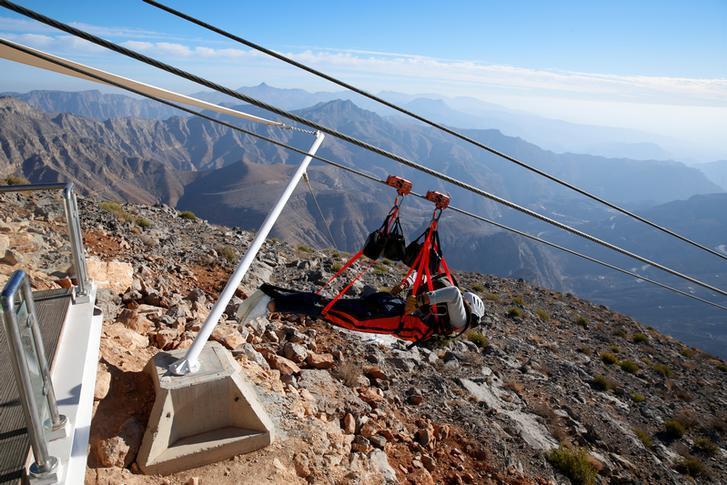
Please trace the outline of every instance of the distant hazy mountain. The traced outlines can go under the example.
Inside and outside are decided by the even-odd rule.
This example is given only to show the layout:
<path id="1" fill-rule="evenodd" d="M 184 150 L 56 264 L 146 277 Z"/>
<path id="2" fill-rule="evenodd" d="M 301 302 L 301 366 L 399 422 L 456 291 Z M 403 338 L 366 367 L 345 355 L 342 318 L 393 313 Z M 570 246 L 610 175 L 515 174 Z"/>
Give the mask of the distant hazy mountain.
<path id="1" fill-rule="evenodd" d="M 435 94 L 411 95 L 389 91 L 378 93 L 384 99 L 397 103 L 414 112 L 450 126 L 474 129 L 496 129 L 508 135 L 523 138 L 543 148 L 557 152 L 576 152 L 618 158 L 628 158 L 642 160 L 667 160 L 673 158 L 660 144 L 667 144 L 672 141 L 664 137 L 629 129 L 577 124 L 539 116 L 523 111 L 509 109 L 493 103 L 488 103 L 472 97 L 447 97 Z M 239 92 L 286 109 L 299 109 L 336 99 L 351 100 L 361 107 L 384 116 L 393 116 L 411 123 L 412 119 L 354 93 L 344 91 L 311 93 L 300 89 L 280 89 L 263 83 L 256 86 L 238 88 Z M 193 95 L 213 102 L 237 104 L 236 100 L 214 92 L 200 92 Z"/>
<path id="2" fill-rule="evenodd" d="M 122 117 L 130 117 L 150 119 L 161 119 L 180 115 L 179 111 L 153 101 L 117 94 L 102 93 L 97 90 L 74 92 L 38 90 L 25 93 L 0 93 L 0 97 L 11 96 L 48 113 L 70 113 L 99 120 Z"/>
<path id="3" fill-rule="evenodd" d="M 719 161 L 696 165 L 695 167 L 702 171 L 712 182 L 720 186 L 723 190 L 727 191 L 727 160 L 721 160 Z"/>
<path id="4" fill-rule="evenodd" d="M 300 89 L 277 88 L 264 83 L 258 85 L 247 87 L 241 87 L 236 91 L 266 102 L 287 110 L 295 110 L 309 107 L 322 102 L 326 102 L 338 99 L 352 99 L 353 95 L 344 91 L 338 92 L 311 92 Z M 240 104 L 239 100 L 217 92 L 202 91 L 193 93 L 192 92 L 191 96 L 211 102 L 219 104 Z"/>
<path id="5" fill-rule="evenodd" d="M 603 270 L 597 266 L 572 258 L 560 258 L 560 268 L 566 276 L 566 284 L 577 289 L 578 294 L 647 321 L 668 332 L 706 350 L 722 355 L 727 347 L 727 320 L 723 311 L 671 293 L 644 282 L 612 272 Z M 623 216 L 612 216 L 606 219 L 582 225 L 584 230 L 721 288 L 727 288 L 727 262 L 660 233 Z M 686 200 L 674 201 L 643 211 L 644 216 L 727 255 L 727 193 L 694 196 Z M 551 232 L 548 237 L 559 239 L 584 251 L 633 270 L 644 275 L 727 306 L 727 298 L 718 295 L 625 257 L 620 257 L 582 242 L 564 238 Z"/>
<path id="6" fill-rule="evenodd" d="M 469 97 L 449 98 L 434 94 L 412 96 L 394 92 L 381 92 L 383 98 L 401 104 L 406 108 L 444 124 L 462 129 L 496 129 L 508 135 L 523 138 L 543 148 L 557 152 L 583 153 L 618 158 L 645 160 L 666 160 L 675 158 L 663 146 L 671 146 L 672 140 L 647 133 L 627 129 L 577 124 L 539 116 L 523 111 L 515 110 Z M 114 117 L 137 117 L 151 119 L 162 119 L 178 115 L 173 109 L 147 100 L 96 91 L 68 92 L 54 91 L 34 91 L 26 94 L 6 93 L 48 112 L 66 112 L 102 120 Z M 358 106 L 386 117 L 392 117 L 411 124 L 411 119 L 359 95 L 346 91 L 324 92 L 310 92 L 300 89 L 281 89 L 262 83 L 256 86 L 238 88 L 240 92 L 288 110 L 295 110 L 338 99 L 354 101 Z M 240 101 L 216 92 L 200 91 L 192 96 L 219 104 L 237 105 Z"/>

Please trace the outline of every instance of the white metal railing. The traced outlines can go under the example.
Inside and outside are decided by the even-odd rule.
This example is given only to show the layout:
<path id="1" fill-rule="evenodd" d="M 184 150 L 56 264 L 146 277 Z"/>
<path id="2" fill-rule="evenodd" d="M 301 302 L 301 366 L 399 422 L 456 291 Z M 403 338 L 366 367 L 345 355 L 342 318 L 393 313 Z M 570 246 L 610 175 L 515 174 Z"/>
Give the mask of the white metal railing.
<path id="1" fill-rule="evenodd" d="M 34 461 L 29 470 L 31 478 L 48 478 L 58 471 L 59 460 L 48 453 L 48 440 L 65 437 L 66 417 L 59 413 L 55 394 L 36 313 L 31 287 L 27 275 L 19 270 L 13 274 L 3 290 L 0 299 L 5 330 L 20 400 L 23 410 L 33 453 Z"/>
<path id="2" fill-rule="evenodd" d="M 88 277 L 77 199 L 72 183 L 53 183 L 51 184 L 36 184 L 20 185 L 0 186 L 0 193 L 51 191 L 62 191 L 66 220 L 68 227 L 69 237 L 71 248 L 71 253 L 77 284 L 74 289 L 73 299 L 77 303 L 84 303 L 88 301 L 90 288 L 90 281 Z"/>

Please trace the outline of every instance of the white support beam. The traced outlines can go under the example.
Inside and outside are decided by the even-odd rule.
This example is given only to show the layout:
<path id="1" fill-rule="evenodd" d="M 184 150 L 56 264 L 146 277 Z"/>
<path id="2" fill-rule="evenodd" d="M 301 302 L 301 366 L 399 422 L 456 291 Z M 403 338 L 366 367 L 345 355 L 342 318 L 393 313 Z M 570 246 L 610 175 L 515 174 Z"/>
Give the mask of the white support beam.
<path id="1" fill-rule="evenodd" d="M 184 357 L 171 365 L 168 370 L 175 375 L 185 375 L 199 370 L 199 356 L 210 337 L 219 320 L 267 237 L 293 192 L 306 171 L 308 166 L 323 140 L 325 135 L 321 132 L 316 132 L 316 139 L 289 182 L 281 196 L 258 230 L 255 237 L 247 251 L 228 281 L 194 341 Z"/>

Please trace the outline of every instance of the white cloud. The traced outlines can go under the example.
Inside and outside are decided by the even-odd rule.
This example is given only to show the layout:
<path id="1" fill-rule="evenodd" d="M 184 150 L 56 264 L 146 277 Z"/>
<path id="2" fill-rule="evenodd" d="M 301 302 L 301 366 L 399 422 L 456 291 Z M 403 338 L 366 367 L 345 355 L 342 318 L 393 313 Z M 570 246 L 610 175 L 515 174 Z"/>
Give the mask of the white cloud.
<path id="1" fill-rule="evenodd" d="M 447 96 L 470 96 L 547 116 L 582 123 L 611 125 L 654 131 L 674 137 L 688 134 L 695 145 L 722 145 L 723 127 L 727 122 L 727 79 L 607 74 L 490 64 L 471 60 L 439 58 L 403 53 L 312 47 L 289 47 L 285 55 L 361 86 L 370 91 L 391 90 L 410 94 L 437 93 Z M 265 81 L 284 86 L 331 90 L 337 88 L 257 52 L 224 42 L 186 38 L 173 42 L 176 38 L 161 33 L 116 27 L 98 28 L 94 32 L 104 35 L 120 36 L 122 45 L 225 83 L 239 83 L 240 79 Z M 44 28 L 35 23 L 0 16 L 1 35 L 25 44 L 72 58 L 76 55 L 95 56 L 90 63 L 106 62 L 109 70 L 121 62 L 115 58 L 97 55 L 109 52 L 88 42 Z"/>
<path id="2" fill-rule="evenodd" d="M 143 41 L 133 41 L 132 40 L 121 43 L 121 45 L 130 49 L 138 51 L 147 51 L 154 47 L 154 43 Z"/>
<path id="3" fill-rule="evenodd" d="M 0 36 L 29 46 L 48 50 L 61 51 L 69 53 L 99 53 L 107 51 L 106 49 L 83 39 L 74 36 L 66 35 L 51 36 L 43 34 L 31 33 L 18 34 L 7 32 L 1 32 Z"/>
<path id="4" fill-rule="evenodd" d="M 364 72 L 368 75 L 377 74 L 389 79 L 428 79 L 435 82 L 477 86 L 484 90 L 491 88 L 542 94 L 546 92 L 554 95 L 570 97 L 591 97 L 600 98 L 613 97 L 624 100 L 673 104 L 727 105 L 727 79 L 709 79 L 649 76 L 631 76 L 524 68 L 514 66 L 486 64 L 473 61 L 441 59 L 423 56 L 399 55 L 387 53 L 358 54 L 354 51 L 310 50 L 288 54 L 300 61 L 318 66 L 326 66 L 340 70 Z"/>
<path id="5" fill-rule="evenodd" d="M 160 38 L 167 37 L 167 34 L 159 32 L 139 29 L 128 27 L 100 26 L 78 22 L 71 22 L 70 25 L 79 29 L 87 31 L 95 35 L 107 37 L 143 38 Z"/>
<path id="6" fill-rule="evenodd" d="M 235 59 L 247 56 L 254 56 L 254 53 L 242 49 L 226 48 L 214 48 L 203 46 L 197 46 L 195 47 L 177 43 L 161 42 L 151 42 L 130 40 L 122 43 L 122 45 L 134 50 L 151 54 L 174 56 L 183 58 L 198 57 L 202 58 Z"/>
<path id="7" fill-rule="evenodd" d="M 10 17 L 6 17 L 0 16 L 0 30 L 11 32 L 31 33 L 40 32 L 49 32 L 54 30 L 42 24 L 34 21 Z"/>
<path id="8" fill-rule="evenodd" d="M 193 51 L 188 47 L 184 45 L 176 43 L 162 42 L 155 43 L 155 47 L 158 51 L 175 56 L 188 57 L 192 55 Z"/>

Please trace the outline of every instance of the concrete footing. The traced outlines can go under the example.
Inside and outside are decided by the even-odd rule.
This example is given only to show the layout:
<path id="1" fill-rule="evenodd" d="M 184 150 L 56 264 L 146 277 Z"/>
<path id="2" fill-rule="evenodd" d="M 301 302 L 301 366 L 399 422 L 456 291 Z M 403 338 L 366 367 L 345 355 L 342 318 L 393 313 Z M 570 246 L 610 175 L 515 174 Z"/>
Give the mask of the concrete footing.
<path id="1" fill-rule="evenodd" d="M 159 352 L 147 365 L 146 370 L 154 381 L 156 398 L 137 459 L 137 464 L 144 473 L 165 475 L 230 458 L 236 455 L 253 451 L 269 445 L 273 439 L 273 425 L 257 398 L 254 388 L 241 375 L 239 366 L 228 351 L 217 342 L 208 342 L 199 357 L 201 367 L 198 372 L 184 376 L 174 376 L 167 372 L 168 365 L 183 357 L 184 351 Z"/>

